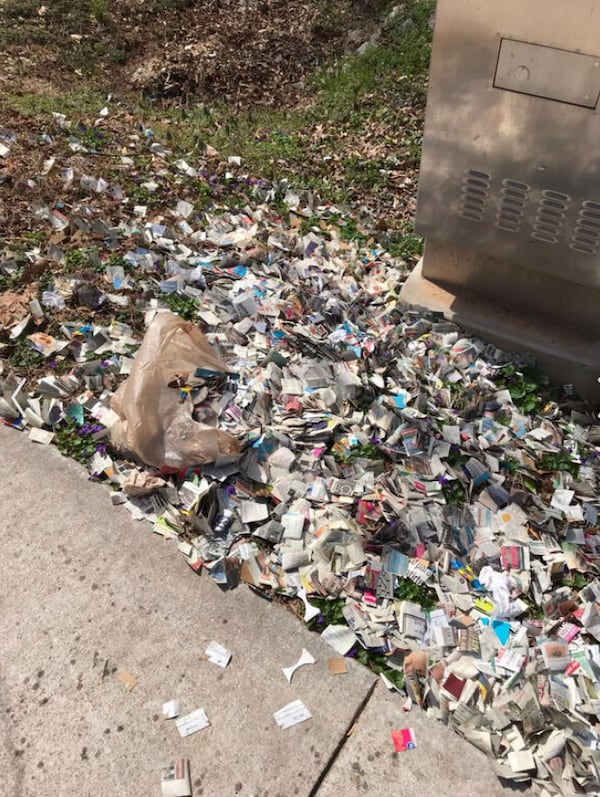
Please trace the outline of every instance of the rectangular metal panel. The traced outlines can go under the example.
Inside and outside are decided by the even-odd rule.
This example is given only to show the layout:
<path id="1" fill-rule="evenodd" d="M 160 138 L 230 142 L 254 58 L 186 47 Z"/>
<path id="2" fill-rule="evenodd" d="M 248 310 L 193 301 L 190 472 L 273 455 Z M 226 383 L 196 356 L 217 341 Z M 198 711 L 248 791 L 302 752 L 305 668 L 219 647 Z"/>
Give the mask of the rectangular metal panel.
<path id="1" fill-rule="evenodd" d="M 512 0 L 438 0 L 428 99 L 416 225 L 420 234 L 507 260 L 578 283 L 600 285 L 600 110 L 566 103 L 563 98 L 593 91 L 581 65 L 589 63 L 585 54 L 582 62 L 577 54 L 598 52 L 600 37 L 600 4 L 595 0 Z M 542 48 L 569 52 L 571 66 L 563 76 L 552 78 L 554 101 L 494 86 L 502 40 L 539 45 L 533 67 L 536 81 L 548 88 L 547 78 L 535 72 Z M 573 72 L 577 78 L 573 91 L 566 81 Z"/>
<path id="2" fill-rule="evenodd" d="M 600 94 L 600 59 L 593 56 L 525 42 L 502 39 L 494 83 L 494 87 L 589 108 L 595 108 Z"/>

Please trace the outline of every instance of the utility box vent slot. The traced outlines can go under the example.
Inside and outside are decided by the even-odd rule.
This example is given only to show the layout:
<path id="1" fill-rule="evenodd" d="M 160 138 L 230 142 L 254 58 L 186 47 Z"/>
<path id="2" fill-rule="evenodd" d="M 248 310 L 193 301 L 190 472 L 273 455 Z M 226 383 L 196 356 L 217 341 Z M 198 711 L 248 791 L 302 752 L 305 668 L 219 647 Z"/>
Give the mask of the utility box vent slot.
<path id="1" fill-rule="evenodd" d="M 491 178 L 489 174 L 480 171 L 470 170 L 464 177 L 461 194 L 461 202 L 460 215 L 467 220 L 475 222 L 481 222 L 488 203 L 490 183 Z"/>
<path id="2" fill-rule="evenodd" d="M 600 251 L 600 202 L 592 200 L 582 201 L 575 221 L 569 221 L 569 212 L 574 202 L 568 194 L 549 188 L 536 191 L 527 183 L 513 178 L 493 180 L 492 175 L 481 170 L 469 169 L 463 177 L 461 184 L 460 204 L 458 210 L 459 216 L 469 222 L 481 223 L 489 220 L 501 233 L 524 234 L 532 241 L 554 245 L 563 241 L 571 251 L 588 256 L 596 256 Z M 532 198 L 536 193 L 540 197 L 536 205 Z"/>

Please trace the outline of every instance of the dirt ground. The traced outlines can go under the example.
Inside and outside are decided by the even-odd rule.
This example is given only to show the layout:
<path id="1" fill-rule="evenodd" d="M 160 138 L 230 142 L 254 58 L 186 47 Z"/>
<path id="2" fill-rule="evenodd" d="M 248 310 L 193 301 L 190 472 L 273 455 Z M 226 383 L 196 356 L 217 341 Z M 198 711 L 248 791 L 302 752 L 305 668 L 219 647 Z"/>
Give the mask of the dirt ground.
<path id="1" fill-rule="evenodd" d="M 70 90 L 79 81 L 91 77 L 114 93 L 133 89 L 151 96 L 221 100 L 244 107 L 289 105 L 300 100 L 307 75 L 322 59 L 360 47 L 377 28 L 378 13 L 388 4 L 377 0 L 190 0 L 86 0 L 76 3 L 66 0 L 5 0 L 0 5 L 2 52 L 0 56 L 0 85 L 7 91 L 45 92 Z"/>

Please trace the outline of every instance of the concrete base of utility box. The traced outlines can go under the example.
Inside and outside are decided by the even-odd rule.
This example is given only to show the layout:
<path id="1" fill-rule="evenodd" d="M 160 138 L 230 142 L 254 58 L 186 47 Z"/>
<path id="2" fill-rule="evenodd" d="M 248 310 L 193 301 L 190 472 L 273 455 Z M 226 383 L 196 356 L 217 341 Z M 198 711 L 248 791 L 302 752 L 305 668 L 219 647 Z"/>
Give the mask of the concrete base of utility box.
<path id="1" fill-rule="evenodd" d="M 580 395 L 594 403 L 600 402 L 600 287 L 586 286 L 564 281 L 472 251 L 462 250 L 442 242 L 428 240 L 423 258 L 402 288 L 401 301 L 440 313 L 482 338 L 508 351 L 529 352 L 534 355 L 540 368 L 557 384 L 573 384 Z"/>

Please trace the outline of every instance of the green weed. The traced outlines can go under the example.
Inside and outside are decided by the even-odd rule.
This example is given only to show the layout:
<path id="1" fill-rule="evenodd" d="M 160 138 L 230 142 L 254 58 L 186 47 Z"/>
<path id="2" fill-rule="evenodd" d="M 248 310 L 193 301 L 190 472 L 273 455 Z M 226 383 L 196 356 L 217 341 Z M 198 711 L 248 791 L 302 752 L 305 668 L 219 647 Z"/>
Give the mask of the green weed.
<path id="1" fill-rule="evenodd" d="M 0 274 L 0 292 L 14 289 L 18 283 L 18 275 L 12 274 L 8 275 Z"/>
<path id="2" fill-rule="evenodd" d="M 398 577 L 398 584 L 394 594 L 397 599 L 411 601 L 420 605 L 427 611 L 434 609 L 437 603 L 437 597 L 435 591 L 423 585 L 419 585 L 407 578 L 402 577 Z"/>
<path id="3" fill-rule="evenodd" d="M 538 470 L 555 472 L 558 471 L 570 473 L 574 478 L 578 478 L 579 474 L 579 465 L 572 460 L 568 453 L 562 451 L 555 454 L 546 454 L 542 456 L 537 465 Z"/>
<path id="4" fill-rule="evenodd" d="M 93 126 L 80 125 L 72 132 L 78 141 L 92 153 L 99 153 L 106 145 L 110 143 L 110 138 L 107 133 Z"/>
<path id="5" fill-rule="evenodd" d="M 103 23 L 107 20 L 108 14 L 107 4 L 106 0 L 90 0 L 90 11 L 93 18 L 99 23 Z"/>
<path id="6" fill-rule="evenodd" d="M 134 273 L 135 269 L 133 265 L 120 254 L 111 254 L 108 259 L 104 265 L 108 267 L 114 268 L 119 267 L 123 268 L 125 274 L 130 274 Z M 105 270 L 104 266 L 102 270 Z"/>
<path id="7" fill-rule="evenodd" d="M 461 507 L 464 506 L 466 499 L 466 494 L 465 489 L 459 481 L 452 481 L 442 485 L 442 491 L 447 504 L 453 506 Z"/>
<path id="8" fill-rule="evenodd" d="M 359 648 L 356 655 L 357 660 L 377 674 L 382 674 L 399 689 L 403 689 L 404 685 L 404 674 L 397 670 L 389 667 L 386 656 L 382 654 L 378 654 L 371 651 Z"/>
<path id="9" fill-rule="evenodd" d="M 175 293 L 161 295 L 161 300 L 166 304 L 170 311 L 176 314 L 182 318 L 189 321 L 195 321 L 197 317 L 197 310 L 198 304 L 196 298 L 181 296 Z"/>
<path id="10" fill-rule="evenodd" d="M 345 605 L 344 600 L 328 600 L 320 598 L 311 598 L 311 603 L 319 609 L 321 614 L 312 620 L 307 624 L 308 628 L 313 631 L 323 631 L 328 625 L 345 624 L 345 619 L 342 611 Z"/>
<path id="11" fill-rule="evenodd" d="M 500 369 L 495 376 L 494 381 L 499 389 L 508 389 L 514 404 L 519 411 L 524 414 L 533 414 L 537 412 L 550 400 L 556 400 L 558 396 L 556 389 L 549 385 L 547 378 L 535 369 L 524 367 L 518 370 L 514 365 L 510 364 Z"/>
<path id="12" fill-rule="evenodd" d="M 151 207 L 154 201 L 153 195 L 146 186 L 135 182 L 130 185 L 125 187 L 126 194 L 132 203 L 136 205 L 147 206 Z"/>
<path id="13" fill-rule="evenodd" d="M 16 344 L 12 349 L 8 357 L 8 361 L 13 368 L 19 372 L 27 373 L 39 367 L 44 360 L 43 355 L 38 352 L 33 348 L 28 340 L 23 338 L 18 340 Z"/>
<path id="14" fill-rule="evenodd" d="M 96 451 L 97 443 L 92 435 L 102 427 L 90 427 L 87 425 L 79 426 L 74 420 L 70 419 L 57 430 L 55 435 L 54 442 L 59 451 L 64 455 L 72 458 L 85 465 Z"/>
<path id="15" fill-rule="evenodd" d="M 387 251 L 394 257 L 407 261 L 413 259 L 417 259 L 422 255 L 424 247 L 424 239 L 415 233 L 411 225 L 403 229 L 390 233 L 389 238 L 385 243 Z"/>
<path id="16" fill-rule="evenodd" d="M 71 249 L 65 253 L 64 262 L 64 269 L 67 273 L 71 273 L 89 270 L 104 272 L 104 267 L 99 258 L 97 248 L 90 247 L 82 250 L 78 249 Z"/>

